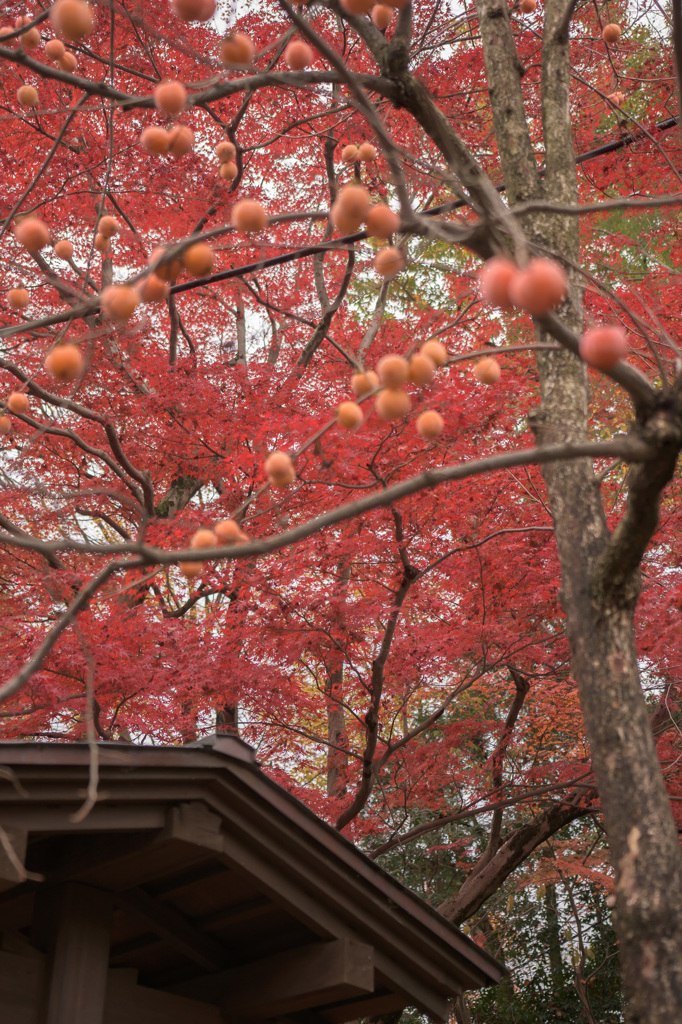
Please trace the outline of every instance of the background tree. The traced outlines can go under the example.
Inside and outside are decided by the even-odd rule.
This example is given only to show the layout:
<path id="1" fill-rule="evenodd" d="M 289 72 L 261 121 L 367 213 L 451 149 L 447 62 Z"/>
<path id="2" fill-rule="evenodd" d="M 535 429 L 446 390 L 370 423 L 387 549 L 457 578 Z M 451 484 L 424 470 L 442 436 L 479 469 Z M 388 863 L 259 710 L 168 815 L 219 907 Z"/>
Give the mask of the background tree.
<path id="1" fill-rule="evenodd" d="M 581 928 L 610 887 L 630 1021 L 671 1022 L 682 999 L 682 886 L 680 848 L 678 454 L 682 441 L 679 383 L 679 166 L 673 47 L 680 34 L 656 2 L 604 7 L 554 0 L 453 7 L 434 0 L 370 10 L 359 0 L 267 5 L 243 14 L 206 0 L 136 5 L 61 0 L 52 8 L 4 4 L 0 48 L 3 70 L 2 370 L 7 402 L 2 418 L 2 722 L 6 737 L 187 742 L 216 728 L 241 730 L 273 774 L 390 867 L 418 850 L 432 868 L 429 899 L 524 969 L 495 934 L 518 902 L 546 925 L 550 954 L 553 911 L 528 888 L 547 885 Z M 572 986 L 588 1021 L 585 945 L 547 961 L 553 994 Z M 604 821 L 612 869 L 604 864 L 589 821 Z M 558 842 L 570 865 L 542 865 Z M 349 377 L 378 367 L 369 389 Z"/>

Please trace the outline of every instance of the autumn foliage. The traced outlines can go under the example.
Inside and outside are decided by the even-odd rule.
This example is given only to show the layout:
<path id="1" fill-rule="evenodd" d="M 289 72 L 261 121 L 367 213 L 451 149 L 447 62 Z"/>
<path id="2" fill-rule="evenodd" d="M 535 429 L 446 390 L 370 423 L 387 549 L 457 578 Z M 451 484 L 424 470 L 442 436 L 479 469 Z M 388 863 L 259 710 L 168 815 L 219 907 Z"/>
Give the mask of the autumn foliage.
<path id="1" fill-rule="evenodd" d="M 270 773 L 360 843 L 387 850 L 417 838 L 475 862 L 486 846 L 475 829 L 455 836 L 453 814 L 490 815 L 501 800 L 521 822 L 571 795 L 580 817 L 599 809 L 565 633 L 554 525 L 540 468 L 531 458 L 446 482 L 433 473 L 534 447 L 529 423 L 540 406 L 533 319 L 551 325 L 572 287 L 584 289 L 585 330 L 542 343 L 578 353 L 590 371 L 590 441 L 607 442 L 625 432 L 631 414 L 618 377 L 624 361 L 656 384 L 675 375 L 682 296 L 677 273 L 682 257 L 676 205 L 600 207 L 579 218 L 584 274 L 554 251 L 528 251 L 503 221 L 461 201 L 467 182 L 455 181 L 433 136 L 382 77 L 362 33 L 379 47 L 401 32 L 412 49 L 415 79 L 476 156 L 495 197 L 501 181 L 475 10 L 420 4 L 258 5 L 229 23 L 209 0 L 164 0 L 128 8 L 59 0 L 34 33 L 0 38 L 3 74 L 1 351 L 0 686 L 18 677 L 68 607 L 96 579 L 76 616 L 0 709 L 2 738 L 121 739 L 185 742 L 220 728 L 238 728 Z M 571 105 L 575 150 L 583 154 L 620 139 L 578 166 L 579 202 L 679 193 L 677 131 L 655 129 L 675 105 L 672 56 L 644 2 L 639 29 L 628 35 L 629 8 L 577 7 L 573 16 Z M 679 714 L 682 663 L 679 480 L 666 491 L 660 528 L 645 556 L 636 633 L 664 776 L 682 827 L 679 733 L 669 727 Z M 509 8 L 533 144 L 542 164 L 541 77 L 535 58 L 543 6 L 526 0 Z M 610 528 L 621 520 L 627 497 L 624 461 L 599 451 L 594 457 Z M 613 886 L 591 831 L 575 843 L 598 885 Z M 544 880 L 531 856 L 518 879 L 521 887 Z M 8 22 L 43 11 L 9 3 L 2 11 Z M 522 679 L 525 691 L 513 723 L 506 721 Z M 419 478 L 421 482 L 391 501 L 391 488 Z M 377 104 L 368 112 L 351 81 Z"/>

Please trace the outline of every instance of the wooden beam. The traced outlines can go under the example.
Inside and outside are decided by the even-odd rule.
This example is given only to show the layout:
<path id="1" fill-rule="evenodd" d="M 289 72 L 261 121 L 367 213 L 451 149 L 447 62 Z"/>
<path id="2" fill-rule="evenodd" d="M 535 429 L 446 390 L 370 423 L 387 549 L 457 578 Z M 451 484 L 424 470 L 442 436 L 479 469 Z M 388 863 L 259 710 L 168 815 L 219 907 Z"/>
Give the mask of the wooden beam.
<path id="1" fill-rule="evenodd" d="M 115 900 L 121 909 L 133 914 L 142 920 L 156 936 L 166 941 L 196 964 L 209 971 L 219 971 L 225 967 L 225 952 L 221 943 L 200 930 L 170 905 L 152 898 L 142 888 L 135 888 L 115 895 Z"/>
<path id="2" fill-rule="evenodd" d="M 253 964 L 231 971 L 224 1008 L 228 1016 L 267 1017 L 283 1015 L 372 992 L 374 988 L 374 963 L 372 946 L 344 939 L 326 943 L 315 943 L 296 950 L 289 950 Z"/>
<path id="3" fill-rule="evenodd" d="M 105 834 L 69 833 L 42 838 L 38 835 L 33 843 L 32 858 L 35 869 L 44 873 L 52 885 L 70 881 L 110 889 L 127 888 L 138 883 L 144 866 L 148 864 L 163 865 L 165 852 L 160 838 L 160 830 L 119 834 L 109 832 Z"/>
<path id="4" fill-rule="evenodd" d="M 109 976 L 104 1024 L 225 1024 L 218 1008 L 204 1002 L 189 999 L 134 984 L 125 976 L 130 972 L 111 970 Z M 72 1024 L 69 1020 L 63 1024 Z"/>
<path id="5" fill-rule="evenodd" d="M 164 834 L 173 839 L 177 838 L 218 852 L 222 852 L 222 840 L 221 836 L 223 821 L 221 817 L 208 809 L 206 805 L 197 801 L 178 804 L 170 808 L 167 814 Z"/>
<path id="6" fill-rule="evenodd" d="M 338 903 L 338 885 L 331 889 L 327 880 L 319 875 L 315 875 L 315 891 L 301 875 L 304 867 L 294 845 L 275 844 L 270 839 L 270 857 L 266 857 L 263 851 L 262 834 L 269 823 L 264 819 L 257 829 L 243 832 L 235 808 L 229 810 L 235 828 L 221 832 L 223 861 L 233 870 L 243 872 L 251 885 L 255 885 L 321 939 L 352 938 L 358 934 L 357 922 L 364 924 L 369 911 L 364 904 L 350 904 L 348 918 L 343 920 L 334 905 Z M 404 1006 L 415 1005 L 435 1020 L 447 1020 L 449 1016 L 449 998 L 456 993 L 461 983 L 459 973 L 467 968 L 467 961 L 462 958 L 457 965 L 459 971 L 446 975 L 437 963 L 430 964 L 424 978 L 425 961 L 429 947 L 416 944 L 413 933 L 401 934 L 402 920 L 398 916 L 392 921 L 395 935 L 391 936 L 389 950 L 385 924 L 379 931 L 379 921 L 366 928 L 365 935 L 379 932 L 380 940 L 374 943 L 376 965 L 386 979 L 387 987 L 404 997 Z M 403 944 L 404 956 L 398 959 L 392 947 Z M 191 836 L 180 832 L 174 837 L 191 844 Z"/>
<path id="7" fill-rule="evenodd" d="M 267 896 L 258 896 L 249 900 L 235 904 L 214 912 L 201 918 L 201 927 L 209 932 L 257 918 L 278 909 Z"/>
<path id="8" fill-rule="evenodd" d="M 5 825 L 26 829 L 31 833 L 51 832 L 68 833 L 87 833 L 96 831 L 161 830 L 165 824 L 165 808 L 142 803 L 138 805 L 131 803 L 120 806 L 110 806 L 105 800 L 96 805 L 85 819 L 74 823 L 72 816 L 82 802 L 82 790 L 72 785 L 52 794 L 56 806 L 39 800 L 2 806 L 2 818 Z M 113 804 L 114 796 L 107 787 L 107 793 Z M 139 800 L 144 800 L 144 793 L 139 793 Z"/>
<path id="9" fill-rule="evenodd" d="M 330 1007 L 326 1007 L 318 1011 L 317 1016 L 322 1018 L 328 1024 L 345 1024 L 345 1022 L 360 1020 L 367 1017 L 377 1017 L 387 1014 L 392 1014 L 405 1008 L 405 999 L 394 993 L 386 994 L 376 994 Z M 305 1013 L 301 1017 L 302 1024 L 308 1024 Z"/>
<path id="10" fill-rule="evenodd" d="M 102 1024 L 104 1017 L 105 994 L 107 981 L 112 905 L 110 894 L 72 883 L 59 887 L 54 935 L 51 949 L 45 1024 Z"/>
<path id="11" fill-rule="evenodd" d="M 330 942 L 315 943 L 274 955 L 245 966 L 172 986 L 171 991 L 194 997 L 223 994 L 223 1012 L 226 1018 L 260 1019 L 283 1016 L 359 996 L 365 996 L 374 991 L 374 972 L 373 947 L 346 939 Z"/>

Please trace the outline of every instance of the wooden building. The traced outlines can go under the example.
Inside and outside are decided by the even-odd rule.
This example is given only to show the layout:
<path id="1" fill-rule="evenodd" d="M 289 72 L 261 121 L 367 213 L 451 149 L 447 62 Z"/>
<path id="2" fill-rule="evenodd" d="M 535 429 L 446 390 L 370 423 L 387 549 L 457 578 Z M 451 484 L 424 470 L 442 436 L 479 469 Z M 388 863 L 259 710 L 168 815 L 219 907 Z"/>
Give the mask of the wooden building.
<path id="1" fill-rule="evenodd" d="M 99 799 L 85 819 L 73 820 L 89 785 L 89 750 L 86 744 L 0 743 L 0 1019 L 3 1024 L 219 1024 L 225 1022 L 296 1021 L 300 1024 L 335 1024 L 414 1006 L 436 1021 L 448 1019 L 451 999 L 463 990 L 497 983 L 504 968 L 260 771 L 251 748 L 236 738 L 221 735 L 185 748 L 99 744 Z"/>

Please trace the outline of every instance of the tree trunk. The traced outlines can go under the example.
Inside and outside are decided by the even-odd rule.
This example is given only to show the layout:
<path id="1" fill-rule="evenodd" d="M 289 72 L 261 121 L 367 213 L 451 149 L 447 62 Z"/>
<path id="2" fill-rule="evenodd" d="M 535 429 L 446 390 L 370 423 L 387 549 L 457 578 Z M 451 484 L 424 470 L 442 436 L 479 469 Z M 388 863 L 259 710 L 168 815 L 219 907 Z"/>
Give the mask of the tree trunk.
<path id="1" fill-rule="evenodd" d="M 347 795 L 347 781 L 348 758 L 346 751 L 347 738 L 345 732 L 346 727 L 345 712 L 342 702 L 343 694 L 344 658 L 340 649 L 330 651 L 330 665 L 325 691 L 327 702 L 327 734 L 328 738 L 327 759 L 327 792 L 330 797 L 338 797 Z M 335 589 L 338 595 L 343 593 L 349 582 L 351 574 L 351 561 L 342 561 L 338 567 L 338 579 Z"/>
<path id="2" fill-rule="evenodd" d="M 328 738 L 329 745 L 327 751 L 327 792 L 330 797 L 338 797 L 346 795 L 347 756 L 344 751 L 346 741 L 345 732 L 345 717 L 343 708 L 338 702 L 342 695 L 343 669 L 343 663 L 340 659 L 340 664 L 329 675 L 327 686 L 327 716 Z"/>
<path id="3" fill-rule="evenodd" d="M 562 969 L 561 946 L 561 939 L 559 925 L 558 904 L 555 884 L 551 883 L 546 885 L 545 900 L 545 910 L 547 919 L 546 940 L 550 972 L 555 997 L 561 981 Z"/>
<path id="4" fill-rule="evenodd" d="M 216 732 L 239 735 L 238 704 L 233 704 L 225 703 L 216 711 Z"/>
<path id="5" fill-rule="evenodd" d="M 562 575 L 561 595 L 573 663 L 616 879 L 615 926 L 619 941 L 628 1019 L 631 1024 L 671 1024 L 679 1020 L 682 1004 L 682 861 L 677 833 L 663 781 L 640 682 L 634 639 L 633 616 L 639 593 L 639 560 L 656 525 L 659 494 L 673 470 L 679 445 L 679 418 L 655 413 L 639 429 L 654 436 L 661 457 L 655 467 L 631 471 L 627 512 L 612 538 L 608 532 L 598 482 L 589 461 L 549 464 L 542 468 L 552 511 Z M 576 203 L 577 189 L 569 104 L 568 6 L 564 0 L 546 0 L 543 40 L 543 117 L 546 157 L 545 198 L 555 202 Z M 511 205 L 541 190 L 533 187 L 533 167 L 519 185 L 519 158 L 525 154 L 523 106 L 518 68 L 509 54 L 513 41 L 503 0 L 479 0 L 478 5 L 488 78 L 496 87 L 491 92 L 501 163 Z M 538 352 L 542 405 L 532 424 L 539 445 L 587 440 L 589 388 L 584 366 L 572 353 Z M 529 240 L 560 254 L 569 263 L 579 264 L 578 218 L 555 216 L 524 223 Z M 572 273 L 570 298 L 561 311 L 561 319 L 579 334 L 581 327 L 581 287 Z"/>

